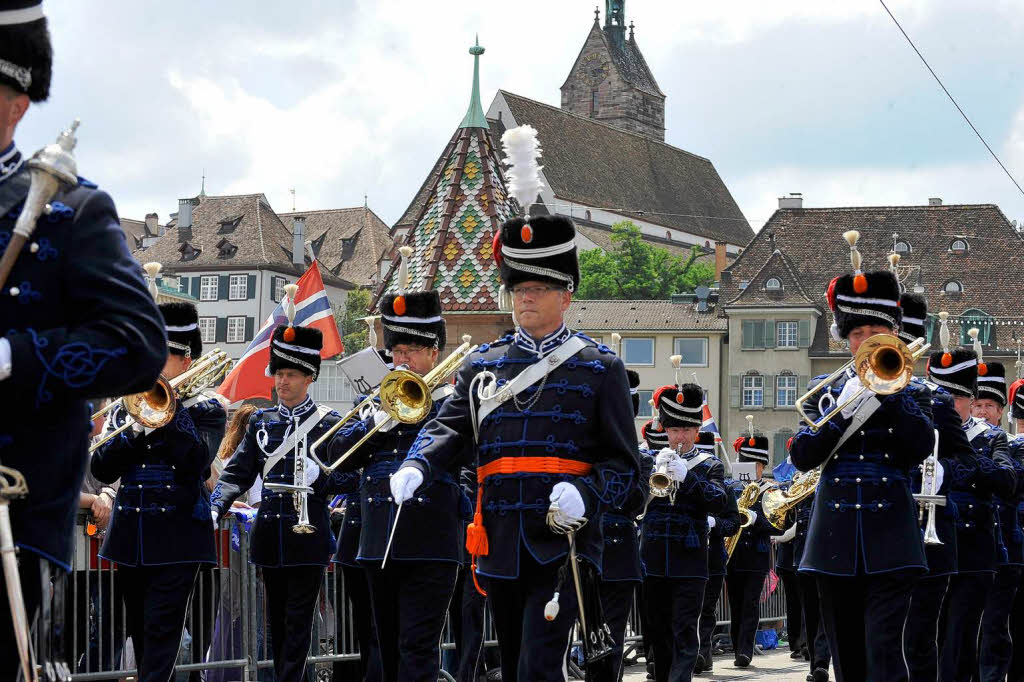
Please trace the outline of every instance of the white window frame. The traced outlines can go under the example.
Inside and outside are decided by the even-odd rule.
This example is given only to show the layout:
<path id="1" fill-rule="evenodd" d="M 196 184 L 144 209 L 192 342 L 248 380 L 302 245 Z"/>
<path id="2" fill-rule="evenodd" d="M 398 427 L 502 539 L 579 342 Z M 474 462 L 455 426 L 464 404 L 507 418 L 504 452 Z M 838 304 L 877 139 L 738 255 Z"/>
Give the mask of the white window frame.
<path id="1" fill-rule="evenodd" d="M 638 389 L 637 393 L 640 401 L 637 417 L 639 419 L 649 419 L 653 417 L 653 409 L 649 402 L 653 397 L 653 390 L 648 390 Z"/>
<path id="2" fill-rule="evenodd" d="M 198 325 L 201 335 L 201 339 L 203 343 L 216 343 L 216 329 L 217 317 L 200 317 L 198 320 Z"/>
<path id="3" fill-rule="evenodd" d="M 272 276 L 272 300 L 276 302 L 280 302 L 283 300 L 284 292 L 284 287 L 288 282 L 286 278 L 277 276 Z"/>
<path id="4" fill-rule="evenodd" d="M 781 279 L 777 277 L 770 277 L 765 283 L 765 289 L 768 291 L 781 291 L 783 287 Z"/>
<path id="5" fill-rule="evenodd" d="M 741 403 L 743 408 L 764 408 L 764 376 L 755 374 L 747 374 L 742 376 L 741 383 Z"/>
<path id="6" fill-rule="evenodd" d="M 776 330 L 775 349 L 795 349 L 799 347 L 799 322 L 792 320 L 776 321 Z M 788 343 L 789 339 L 784 339 L 788 342 L 783 344 L 783 329 L 784 324 L 786 329 L 792 328 L 792 333 L 791 337 L 792 343 Z M 785 334 L 788 338 L 791 335 Z"/>
<path id="7" fill-rule="evenodd" d="M 654 337 L 622 337 L 621 344 L 622 360 L 626 365 L 639 366 L 655 366 L 655 341 Z M 627 359 L 627 354 L 626 350 L 630 342 L 637 342 L 640 341 L 646 341 L 650 343 L 650 361 L 640 362 L 632 362 Z"/>
<path id="8" fill-rule="evenodd" d="M 218 300 L 219 286 L 219 279 L 217 275 L 204 275 L 200 277 L 199 298 L 200 301 L 214 301 Z"/>
<path id="9" fill-rule="evenodd" d="M 790 374 L 779 374 L 776 378 L 776 407 L 795 407 L 798 388 L 798 379 L 796 375 Z M 788 398 L 791 397 L 790 401 L 785 400 L 784 396 Z"/>
<path id="10" fill-rule="evenodd" d="M 964 291 L 964 287 L 962 283 L 958 280 L 953 279 L 946 282 L 943 286 L 943 292 L 948 295 L 961 295 Z M 957 290 L 950 290 L 950 285 L 955 285 Z"/>
<path id="11" fill-rule="evenodd" d="M 246 316 L 230 316 L 227 318 L 226 335 L 226 343 L 245 343 Z"/>
<path id="12" fill-rule="evenodd" d="M 675 337 L 673 340 L 673 354 L 684 356 L 681 366 L 690 367 L 708 367 L 708 353 L 709 341 L 707 337 Z M 682 341 L 694 341 L 701 342 L 703 359 L 702 361 L 697 363 L 687 362 L 684 354 L 680 352 L 680 346 Z"/>
<path id="13" fill-rule="evenodd" d="M 908 241 L 904 240 L 898 240 L 894 246 L 894 252 L 902 255 L 912 252 L 912 246 Z M 902 249 L 900 248 L 902 245 Z"/>
<path id="14" fill-rule="evenodd" d="M 246 300 L 248 291 L 248 276 L 245 274 L 231 274 L 229 277 L 229 291 L 228 300 Z"/>

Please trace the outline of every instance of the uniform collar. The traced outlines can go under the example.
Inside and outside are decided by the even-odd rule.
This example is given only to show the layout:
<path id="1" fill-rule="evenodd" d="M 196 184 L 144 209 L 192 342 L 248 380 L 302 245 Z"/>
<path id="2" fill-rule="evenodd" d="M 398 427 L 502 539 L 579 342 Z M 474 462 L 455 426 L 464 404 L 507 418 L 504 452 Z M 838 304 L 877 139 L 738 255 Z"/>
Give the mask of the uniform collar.
<path id="1" fill-rule="evenodd" d="M 8 147 L 0 151 L 0 183 L 2 183 L 19 170 L 23 163 L 23 158 L 20 152 L 12 141 Z"/>
<path id="2" fill-rule="evenodd" d="M 521 328 L 517 328 L 512 343 L 526 352 L 541 358 L 553 351 L 567 341 L 573 334 L 563 323 L 557 330 L 539 339 L 534 338 L 527 332 Z"/>
<path id="3" fill-rule="evenodd" d="M 308 394 L 304 401 L 297 405 L 291 408 L 279 403 L 277 408 L 280 416 L 284 419 L 289 419 L 295 417 L 300 417 L 315 409 L 316 405 Z"/>
<path id="4" fill-rule="evenodd" d="M 966 431 L 973 427 L 979 420 L 972 416 L 967 418 L 967 420 L 963 422 L 962 427 L 964 431 Z"/>

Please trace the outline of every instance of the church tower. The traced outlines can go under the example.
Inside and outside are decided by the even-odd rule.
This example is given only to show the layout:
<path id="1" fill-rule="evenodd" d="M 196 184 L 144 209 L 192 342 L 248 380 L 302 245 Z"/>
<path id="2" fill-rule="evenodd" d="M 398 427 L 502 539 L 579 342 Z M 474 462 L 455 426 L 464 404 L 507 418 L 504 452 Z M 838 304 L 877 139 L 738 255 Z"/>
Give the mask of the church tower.
<path id="1" fill-rule="evenodd" d="M 645 135 L 659 141 L 664 141 L 664 108 L 665 96 L 658 86 L 636 42 L 632 21 L 626 36 L 625 0 L 606 0 L 605 24 L 600 26 L 599 11 L 595 9 L 594 22 L 581 51 L 561 89 L 561 109 L 592 118 L 620 128 Z"/>

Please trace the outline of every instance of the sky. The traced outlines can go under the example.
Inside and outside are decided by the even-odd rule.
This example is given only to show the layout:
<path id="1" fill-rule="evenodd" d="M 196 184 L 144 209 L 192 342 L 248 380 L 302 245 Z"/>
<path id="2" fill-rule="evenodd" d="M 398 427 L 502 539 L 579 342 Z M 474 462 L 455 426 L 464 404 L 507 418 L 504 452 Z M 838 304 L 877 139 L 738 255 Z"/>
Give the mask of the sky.
<path id="1" fill-rule="evenodd" d="M 139 219 L 154 211 L 164 223 L 180 198 L 198 195 L 204 174 L 207 194 L 264 193 L 277 211 L 299 210 L 368 205 L 390 225 L 403 213 L 467 109 L 472 77 L 470 46 L 477 34 L 486 51 L 481 60 L 481 94 L 485 110 L 499 88 L 555 105 L 562 85 L 592 24 L 595 0 L 519 0 L 515 3 L 411 0 L 235 0 L 146 3 L 112 0 L 97 3 L 46 0 L 56 54 L 51 100 L 32 109 L 15 137 L 27 153 L 47 143 L 74 118 L 79 118 L 78 171 L 112 194 L 122 216 Z M 802 192 L 806 207 L 925 204 L 930 196 L 952 203 L 996 203 L 1010 219 L 1024 220 L 1024 197 L 1000 169 L 933 80 L 877 0 L 628 0 L 624 13 L 666 99 L 666 142 L 712 160 L 754 230 L 760 229 L 785 193 Z M 1020 184 L 1024 185 L 1024 43 L 1024 4 L 1016 0 L 886 0 L 889 7 Z"/>

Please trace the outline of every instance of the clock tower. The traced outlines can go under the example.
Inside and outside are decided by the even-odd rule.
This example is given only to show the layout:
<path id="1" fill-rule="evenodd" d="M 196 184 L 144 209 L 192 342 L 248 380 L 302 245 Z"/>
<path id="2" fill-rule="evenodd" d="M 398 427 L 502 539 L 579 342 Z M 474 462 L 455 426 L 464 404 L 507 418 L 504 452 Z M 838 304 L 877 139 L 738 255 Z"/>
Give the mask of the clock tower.
<path id="1" fill-rule="evenodd" d="M 561 108 L 573 113 L 593 118 L 617 127 L 644 135 L 664 142 L 664 95 L 658 86 L 635 40 L 633 23 L 626 26 L 624 0 L 606 0 L 605 23 L 601 27 L 599 11 L 595 9 L 593 23 L 581 51 L 561 89 Z"/>

